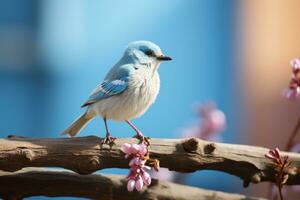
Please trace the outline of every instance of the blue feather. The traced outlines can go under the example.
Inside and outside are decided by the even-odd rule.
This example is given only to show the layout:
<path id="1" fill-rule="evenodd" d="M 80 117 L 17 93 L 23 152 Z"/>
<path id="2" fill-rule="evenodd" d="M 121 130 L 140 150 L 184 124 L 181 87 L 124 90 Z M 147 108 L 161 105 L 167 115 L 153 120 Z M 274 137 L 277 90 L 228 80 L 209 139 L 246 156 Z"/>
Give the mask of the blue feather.
<path id="1" fill-rule="evenodd" d="M 101 100 L 123 92 L 128 86 L 128 79 L 130 75 L 134 73 L 135 69 L 134 64 L 129 64 L 120 62 L 115 65 L 109 72 L 102 83 L 98 85 L 89 98 L 81 107 L 84 107 L 92 104 L 97 102 Z"/>
<path id="2" fill-rule="evenodd" d="M 102 82 L 99 86 L 96 87 L 95 91 L 89 98 L 82 106 L 83 107 L 90 105 L 97 102 L 101 100 L 112 96 L 120 93 L 124 91 L 128 86 L 128 76 L 125 76 L 125 77 L 118 79 L 110 81 L 106 80 Z"/>

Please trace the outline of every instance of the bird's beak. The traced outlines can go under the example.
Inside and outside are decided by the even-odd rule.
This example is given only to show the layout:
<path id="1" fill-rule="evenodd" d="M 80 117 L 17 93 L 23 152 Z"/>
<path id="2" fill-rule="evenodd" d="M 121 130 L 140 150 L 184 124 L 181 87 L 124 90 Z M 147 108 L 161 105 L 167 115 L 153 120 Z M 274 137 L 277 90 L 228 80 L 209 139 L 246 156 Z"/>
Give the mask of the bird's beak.
<path id="1" fill-rule="evenodd" d="M 157 56 L 157 59 L 161 61 L 168 61 L 172 60 L 172 58 L 164 55 L 159 55 L 161 56 Z"/>

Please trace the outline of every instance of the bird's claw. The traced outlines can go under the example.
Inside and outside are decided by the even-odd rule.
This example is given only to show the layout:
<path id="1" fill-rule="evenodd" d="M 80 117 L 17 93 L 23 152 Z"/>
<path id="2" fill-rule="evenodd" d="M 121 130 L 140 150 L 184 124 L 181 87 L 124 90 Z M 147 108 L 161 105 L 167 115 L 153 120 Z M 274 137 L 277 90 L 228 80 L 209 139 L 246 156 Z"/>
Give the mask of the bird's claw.
<path id="1" fill-rule="evenodd" d="M 143 143 L 148 146 L 150 145 L 150 139 L 151 141 L 150 137 L 146 137 L 144 136 L 140 133 L 141 134 L 137 134 L 134 136 L 133 137 L 138 139 L 139 141 L 140 139 L 140 143 Z"/>
<path id="2" fill-rule="evenodd" d="M 102 144 L 106 144 L 111 146 L 115 145 L 115 143 L 116 137 L 107 136 L 102 140 Z"/>

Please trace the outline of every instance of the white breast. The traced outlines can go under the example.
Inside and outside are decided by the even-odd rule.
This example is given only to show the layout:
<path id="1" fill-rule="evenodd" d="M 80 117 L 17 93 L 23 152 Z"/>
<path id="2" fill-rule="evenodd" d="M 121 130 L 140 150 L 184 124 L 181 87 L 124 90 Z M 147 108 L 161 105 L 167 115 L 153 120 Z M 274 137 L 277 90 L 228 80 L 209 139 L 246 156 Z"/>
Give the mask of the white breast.
<path id="1" fill-rule="evenodd" d="M 153 75 L 142 73 L 136 73 L 129 78 L 129 82 L 128 87 L 123 93 L 104 99 L 94 104 L 91 109 L 95 114 L 100 116 L 109 119 L 120 121 L 126 120 L 137 117 L 141 115 L 148 109 L 151 104 L 153 104 L 158 94 L 160 86 L 160 78 L 156 70 Z"/>

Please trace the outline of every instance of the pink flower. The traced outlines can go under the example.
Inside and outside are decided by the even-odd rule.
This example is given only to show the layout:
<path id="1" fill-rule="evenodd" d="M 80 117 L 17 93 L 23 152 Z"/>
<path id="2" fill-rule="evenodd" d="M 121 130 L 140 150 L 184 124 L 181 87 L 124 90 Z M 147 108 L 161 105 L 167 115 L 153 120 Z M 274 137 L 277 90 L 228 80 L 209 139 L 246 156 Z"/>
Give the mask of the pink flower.
<path id="1" fill-rule="evenodd" d="M 216 134 L 221 132 L 225 129 L 226 123 L 226 117 L 224 113 L 220 110 L 216 108 L 215 104 L 211 102 L 209 102 L 196 107 L 198 108 L 197 109 L 199 117 L 199 122 L 193 126 L 183 129 L 183 134 L 182 132 L 183 137 L 197 137 L 202 139 L 211 140 L 217 140 L 216 136 L 218 135 Z"/>
<path id="2" fill-rule="evenodd" d="M 299 75 L 300 69 L 300 60 L 297 58 L 293 59 L 292 59 L 290 63 L 291 63 L 292 69 L 292 75 L 290 79 L 288 88 L 286 88 L 283 92 L 283 96 L 288 99 L 291 100 L 295 100 L 299 98 L 300 98 L 300 73 Z"/>
<path id="3" fill-rule="evenodd" d="M 143 181 L 141 177 L 142 176 L 138 176 L 138 177 L 135 181 L 135 187 L 137 191 L 141 191 L 143 187 L 144 186 Z"/>
<path id="4" fill-rule="evenodd" d="M 135 180 L 131 179 L 127 182 L 127 189 L 129 192 L 133 191 L 133 190 L 135 186 Z"/>
<path id="5" fill-rule="evenodd" d="M 127 190 L 130 192 L 136 189 L 137 191 L 141 191 L 144 186 L 147 186 L 151 184 L 151 179 L 150 174 L 145 170 L 150 170 L 151 168 L 150 167 L 145 165 L 146 163 L 146 159 L 149 159 L 146 156 L 148 152 L 147 146 L 144 144 L 130 144 L 126 143 L 122 145 L 121 150 L 126 154 L 125 157 L 130 159 L 129 163 L 130 169 L 129 173 L 127 177 Z"/>
<path id="6" fill-rule="evenodd" d="M 271 160 L 276 163 L 279 163 L 281 158 L 280 157 L 280 150 L 278 148 L 274 148 L 276 149 L 270 150 L 269 151 L 266 155 L 265 153 L 265 157 Z"/>
<path id="7" fill-rule="evenodd" d="M 293 72 L 293 73 L 297 74 L 300 70 L 300 60 L 297 58 L 295 58 L 290 61 L 290 62 Z"/>
<path id="8" fill-rule="evenodd" d="M 146 172 L 143 172 L 142 176 L 143 182 L 144 180 L 145 185 L 150 185 L 151 183 L 151 178 L 149 173 L 145 171 Z"/>
<path id="9" fill-rule="evenodd" d="M 287 163 L 291 163 L 288 160 L 288 156 L 282 156 L 280 155 L 281 153 L 279 149 L 277 148 L 270 150 L 269 151 L 266 155 L 265 153 L 265 157 L 271 160 L 274 164 L 285 167 L 290 164 Z"/>
<path id="10" fill-rule="evenodd" d="M 145 156 L 147 153 L 148 152 L 147 147 L 146 145 L 142 143 L 143 144 L 132 144 L 124 143 L 121 148 L 122 151 L 126 154 L 125 156 L 126 158 L 130 156 L 131 155 L 135 156 L 133 155 Z"/>
<path id="11" fill-rule="evenodd" d="M 144 185 L 147 185 L 142 178 L 141 176 L 138 176 L 134 179 L 129 179 L 127 185 L 127 190 L 130 192 L 134 190 L 134 187 L 137 191 L 141 191 Z M 150 183 L 148 185 L 150 185 L 151 181 L 151 177 L 150 179 Z"/>
<path id="12" fill-rule="evenodd" d="M 135 157 L 131 159 L 129 163 L 130 168 L 131 167 L 136 166 L 144 166 L 146 162 L 146 160 L 143 160 L 139 157 Z"/>
<path id="13" fill-rule="evenodd" d="M 212 109 L 212 110 L 207 111 L 207 113 L 203 114 L 202 129 L 203 132 L 212 134 L 213 133 L 222 132 L 220 131 L 224 130 L 226 121 L 224 113 L 221 111 L 216 109 Z"/>
<path id="14" fill-rule="evenodd" d="M 213 140 L 213 139 L 216 135 L 218 133 L 224 130 L 226 125 L 226 119 L 225 115 L 221 110 L 217 109 L 214 103 L 210 102 L 198 106 L 197 110 L 199 117 L 199 122 L 195 125 L 191 127 L 183 129 L 183 136 L 186 137 L 197 137 L 199 138 L 209 140 L 207 139 Z"/>
<path id="15" fill-rule="evenodd" d="M 201 120 L 201 123 L 200 123 L 198 136 L 194 135 L 195 136 L 204 139 L 211 139 L 218 133 L 224 130 L 226 125 L 226 119 L 225 115 L 221 110 L 217 109 L 214 103 L 210 102 L 209 102 L 199 106 L 198 111 L 199 116 Z"/>
<path id="16" fill-rule="evenodd" d="M 150 174 L 143 169 L 144 168 L 134 167 L 136 168 L 131 168 L 129 175 L 127 177 L 128 182 L 127 184 L 127 188 L 129 192 L 133 191 L 134 187 L 137 191 L 141 191 L 143 187 L 143 186 L 147 186 L 151 184 L 151 179 Z"/>
<path id="17" fill-rule="evenodd" d="M 288 88 L 283 91 L 283 96 L 289 100 L 295 100 L 299 98 L 300 96 L 300 89 L 298 86 L 294 88 Z"/>

